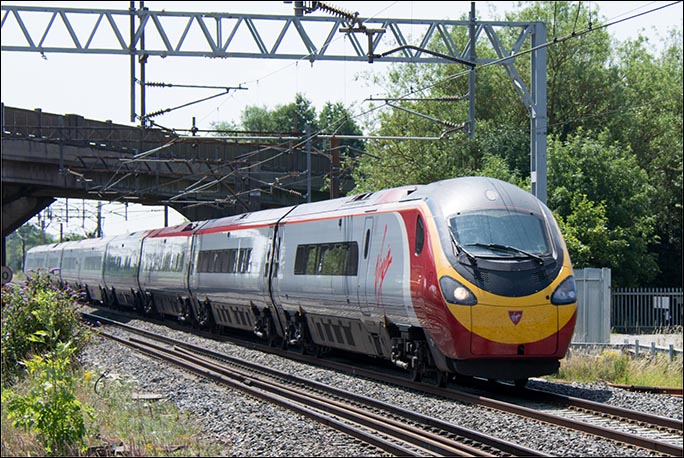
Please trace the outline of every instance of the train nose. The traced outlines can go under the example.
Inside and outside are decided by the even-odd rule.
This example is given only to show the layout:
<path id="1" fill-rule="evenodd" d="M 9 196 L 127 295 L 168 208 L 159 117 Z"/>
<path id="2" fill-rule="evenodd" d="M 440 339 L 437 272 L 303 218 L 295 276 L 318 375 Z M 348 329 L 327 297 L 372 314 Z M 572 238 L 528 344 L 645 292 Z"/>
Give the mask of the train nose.
<path id="1" fill-rule="evenodd" d="M 559 320 L 558 309 L 549 304 L 528 306 L 516 306 L 479 304 L 471 308 L 471 316 L 472 330 L 470 348 L 472 354 L 480 356 L 485 355 L 494 357 L 501 356 L 547 356 L 555 354 L 558 349 L 558 326 Z"/>

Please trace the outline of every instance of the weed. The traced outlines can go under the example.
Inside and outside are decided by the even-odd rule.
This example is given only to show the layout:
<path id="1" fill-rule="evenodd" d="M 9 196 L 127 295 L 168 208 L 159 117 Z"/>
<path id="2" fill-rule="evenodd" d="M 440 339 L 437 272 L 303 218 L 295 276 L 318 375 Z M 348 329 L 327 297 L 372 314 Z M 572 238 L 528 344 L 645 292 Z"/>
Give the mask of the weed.
<path id="1" fill-rule="evenodd" d="M 603 381 L 619 384 L 647 386 L 656 386 L 681 388 L 683 384 L 682 378 L 683 374 L 682 358 L 678 357 L 671 361 L 667 355 L 659 354 L 653 355 L 645 354 L 638 357 L 615 350 L 605 350 L 597 355 L 577 353 L 573 353 L 572 357 L 563 359 L 558 373 L 548 378 L 570 381 L 584 382 Z"/>
<path id="2" fill-rule="evenodd" d="M 2 393 L 3 410 L 13 422 L 13 426 L 37 432 L 42 445 L 49 455 L 54 456 L 73 455 L 75 450 L 81 452 L 85 450 L 86 425 L 84 415 L 92 416 L 93 409 L 81 403 L 75 396 L 75 382 L 71 367 L 71 358 L 75 349 L 68 343 L 58 342 L 54 350 L 45 356 L 35 355 L 30 359 L 23 361 L 28 373 L 26 393 L 20 393 L 12 389 L 5 389 Z M 41 341 L 46 339 L 42 333 L 33 338 Z"/>
<path id="3" fill-rule="evenodd" d="M 23 375 L 22 372 L 25 368 L 20 362 L 35 355 L 43 355 L 54 350 L 58 342 L 70 342 L 76 356 L 87 342 L 89 333 L 79 322 L 79 316 L 75 306 L 78 304 L 79 294 L 70 289 L 60 289 L 50 283 L 47 274 L 40 272 L 33 275 L 29 275 L 25 281 L 19 284 L 13 282 L 2 286 L 2 386 L 10 385 Z M 36 336 L 43 336 L 39 340 Z"/>

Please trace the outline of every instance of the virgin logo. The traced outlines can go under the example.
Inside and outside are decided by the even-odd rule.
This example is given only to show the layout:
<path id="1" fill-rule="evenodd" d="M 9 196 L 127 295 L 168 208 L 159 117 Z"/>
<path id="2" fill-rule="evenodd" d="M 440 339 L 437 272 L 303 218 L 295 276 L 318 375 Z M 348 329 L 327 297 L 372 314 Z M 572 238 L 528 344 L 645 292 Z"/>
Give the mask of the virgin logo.
<path id="1" fill-rule="evenodd" d="M 509 311 L 508 313 L 510 318 L 514 325 L 518 324 L 522 318 L 523 312 L 521 311 Z"/>
<path id="2" fill-rule="evenodd" d="M 375 292 L 378 305 L 382 304 L 382 286 L 392 261 L 391 248 L 387 246 L 386 254 L 382 255 L 385 248 L 385 241 L 387 234 L 387 226 L 385 226 L 383 237 L 380 250 L 376 260 L 375 271 Z"/>

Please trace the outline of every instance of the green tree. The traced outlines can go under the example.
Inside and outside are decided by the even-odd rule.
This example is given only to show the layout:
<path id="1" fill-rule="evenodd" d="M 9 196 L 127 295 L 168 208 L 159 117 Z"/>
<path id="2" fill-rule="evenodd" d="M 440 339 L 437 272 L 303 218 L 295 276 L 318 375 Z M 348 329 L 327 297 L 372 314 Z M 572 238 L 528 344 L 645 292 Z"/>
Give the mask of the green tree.
<path id="1" fill-rule="evenodd" d="M 243 110 L 239 125 L 229 122 L 220 122 L 211 124 L 216 130 L 239 130 L 264 133 L 305 133 L 306 124 L 310 125 L 313 131 L 319 130 L 316 118 L 316 111 L 311 102 L 301 94 L 296 94 L 294 102 L 283 105 L 279 105 L 272 109 L 266 107 L 248 106 Z"/>
<path id="2" fill-rule="evenodd" d="M 638 165 L 635 155 L 618 144 L 611 142 L 607 132 L 599 133 L 596 139 L 580 130 L 576 135 L 569 136 L 565 141 L 553 136 L 548 143 L 548 186 L 550 190 L 548 204 L 565 222 L 567 234 L 571 234 L 581 244 L 576 252 L 571 250 L 571 257 L 576 267 L 610 267 L 613 271 L 613 283 L 617 286 L 637 286 L 650 283 L 658 272 L 654 254 L 648 251 L 650 246 L 656 241 L 650 197 L 652 190 L 646 172 Z"/>
<path id="3" fill-rule="evenodd" d="M 331 135 L 350 136 L 361 136 L 362 132 L 352 113 L 340 103 L 326 102 L 318 116 L 311 102 L 302 95 L 297 93 L 294 102 L 284 105 L 279 105 L 271 109 L 264 107 L 249 106 L 244 109 L 241 116 L 241 121 L 239 125 L 228 122 L 213 123 L 213 127 L 218 130 L 218 135 L 229 135 L 235 131 L 245 131 L 263 133 L 286 133 L 290 135 L 301 135 L 301 141 L 295 142 L 297 148 L 305 148 L 307 127 L 313 143 L 313 147 L 319 163 L 323 157 L 326 162 L 331 159 L 329 153 L 331 145 L 329 139 Z M 354 164 L 355 157 L 365 154 L 366 144 L 361 138 L 342 138 L 339 142 L 339 147 L 337 151 L 340 155 L 342 192 L 351 188 L 350 169 Z M 324 178 L 320 192 L 329 189 L 329 178 Z M 274 136 L 273 142 L 278 142 L 278 138 Z"/>
<path id="4" fill-rule="evenodd" d="M 547 48 L 547 131 L 557 147 L 548 149 L 548 174 L 553 174 L 548 183 L 549 206 L 558 213 L 568 235 L 576 242 L 578 265 L 611 266 L 616 283 L 644 286 L 647 282 L 675 286 L 681 285 L 682 181 L 682 29 L 669 33 L 661 56 L 647 49 L 647 40 L 641 37 L 620 47 L 610 35 L 610 28 L 601 28 L 600 12 L 574 2 L 522 2 L 518 11 L 507 13 L 505 21 L 545 21 L 550 44 Z M 476 70 L 476 137 L 470 140 L 451 133 L 450 140 L 438 142 L 372 142 L 366 156 L 359 158 L 354 177 L 359 191 L 471 174 L 511 177 L 507 180 L 528 187 L 530 146 L 528 112 L 502 65 L 490 65 Z M 390 97 L 410 96 L 427 98 L 463 96 L 468 92 L 466 73 L 459 65 L 405 65 L 393 66 L 386 79 Z M 465 103 L 438 103 L 426 100 L 394 102 L 403 109 L 383 110 L 377 135 L 436 136 L 443 132 L 443 126 L 407 113 L 406 109 L 455 123 L 468 119 Z M 553 169 L 554 153 L 557 165 L 566 159 L 560 145 L 569 145 L 578 152 L 593 151 L 596 157 L 617 163 L 598 164 L 581 155 L 584 166 L 572 165 L 576 176 Z M 520 31 L 516 28 L 496 29 L 504 49 L 510 49 Z M 516 70 L 528 84 L 530 60 L 523 56 L 515 59 Z M 478 40 L 477 56 L 481 58 L 498 58 L 485 39 Z M 458 48 L 465 49 L 468 36 L 462 27 L 451 34 Z M 624 170 L 627 186 L 616 190 L 610 186 L 623 186 L 611 167 Z M 658 275 L 653 255 L 657 254 L 662 275 Z M 618 250 L 621 254 L 611 257 L 605 247 Z M 441 43 L 432 43 L 433 49 L 440 49 Z M 529 42 L 520 51 L 529 50 Z"/>
<path id="5" fill-rule="evenodd" d="M 31 223 L 26 223 L 17 229 L 8 236 L 6 240 L 6 258 L 7 266 L 11 268 L 14 272 L 22 271 L 26 252 L 32 247 L 44 244 L 54 243 L 55 239 L 49 234 L 43 232 L 35 225 Z"/>
<path id="6" fill-rule="evenodd" d="M 670 32 L 662 42 L 664 49 L 661 55 L 652 55 L 647 48 L 648 41 L 644 38 L 628 42 L 617 50 L 623 101 L 622 109 L 608 119 L 608 126 L 614 139 L 631 147 L 640 165 L 648 174 L 653 191 L 651 198 L 656 230 L 659 241 L 652 249 L 658 254 L 661 272 L 654 285 L 665 286 L 681 285 L 682 279 L 682 153 L 683 149 L 682 108 L 682 30 Z"/>

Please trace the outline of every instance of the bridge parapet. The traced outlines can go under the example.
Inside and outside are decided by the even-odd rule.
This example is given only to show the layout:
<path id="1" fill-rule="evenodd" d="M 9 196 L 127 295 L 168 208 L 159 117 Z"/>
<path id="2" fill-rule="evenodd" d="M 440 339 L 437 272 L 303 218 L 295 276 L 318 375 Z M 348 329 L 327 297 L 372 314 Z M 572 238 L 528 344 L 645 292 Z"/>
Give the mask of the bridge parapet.
<path id="1" fill-rule="evenodd" d="M 75 145 L 84 145 L 118 151 L 140 152 L 148 146 L 158 145 L 168 142 L 171 138 L 179 136 L 171 132 L 154 129 L 121 125 L 115 124 L 111 121 L 100 121 L 87 119 L 80 115 L 74 114 L 68 114 L 62 115 L 44 112 L 40 109 L 29 110 L 9 107 L 3 107 L 3 136 L 58 142 Z"/>
<path id="2" fill-rule="evenodd" d="M 167 130 L 119 125 L 106 121 L 90 120 L 78 115 L 63 115 L 3 106 L 2 157 L 3 234 L 4 237 L 58 198 L 67 197 L 171 206 L 191 220 L 202 220 L 262 209 L 291 205 L 305 201 L 307 160 L 303 144 L 297 136 L 276 140 L 217 137 L 183 137 Z M 313 200 L 324 200 L 328 196 L 322 189 L 330 170 L 330 158 L 319 150 L 315 150 L 311 157 Z"/>

